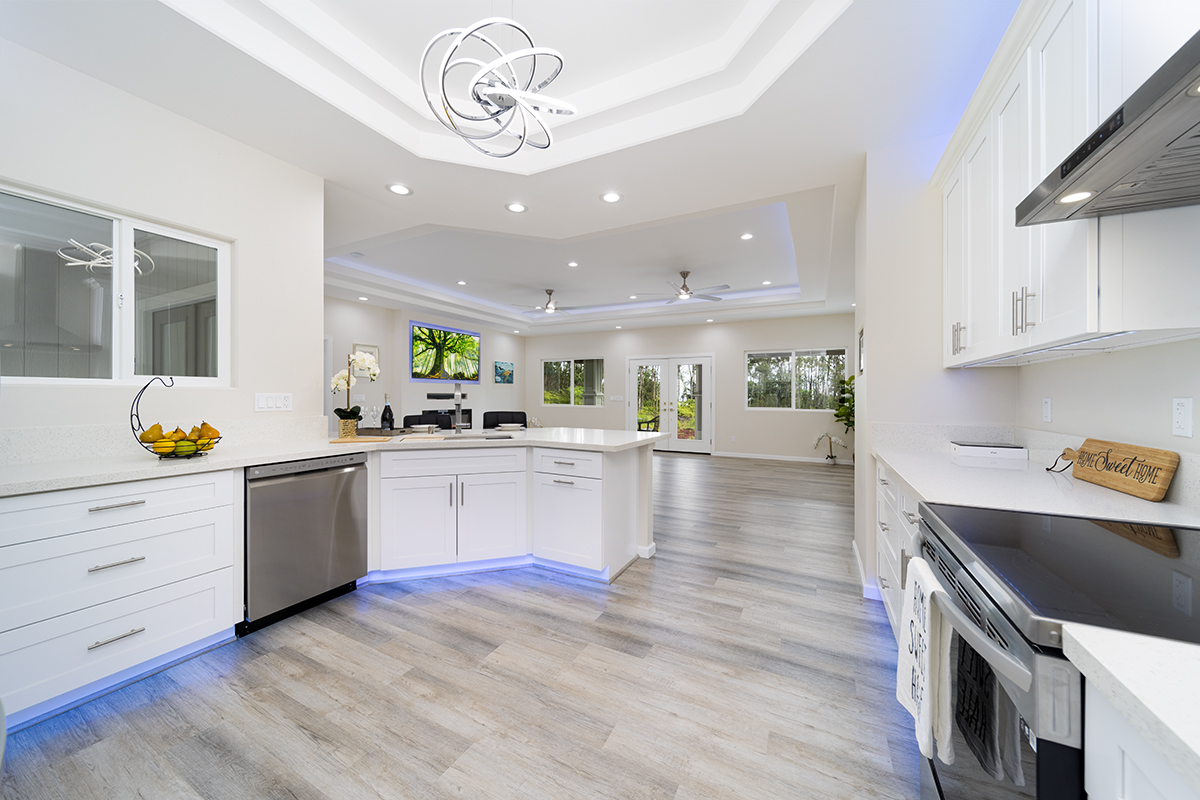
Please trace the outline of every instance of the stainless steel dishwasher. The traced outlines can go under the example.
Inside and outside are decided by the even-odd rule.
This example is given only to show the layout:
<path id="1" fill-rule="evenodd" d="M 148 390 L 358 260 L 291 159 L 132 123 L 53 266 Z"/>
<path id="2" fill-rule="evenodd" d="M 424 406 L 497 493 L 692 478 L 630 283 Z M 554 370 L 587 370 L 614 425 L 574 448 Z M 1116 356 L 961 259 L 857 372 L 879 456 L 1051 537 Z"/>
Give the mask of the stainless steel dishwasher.
<path id="1" fill-rule="evenodd" d="M 360 453 L 265 465 L 246 468 L 245 571 L 245 619 L 235 627 L 239 637 L 355 589 L 357 579 L 367 574 L 367 477 L 366 454 Z"/>

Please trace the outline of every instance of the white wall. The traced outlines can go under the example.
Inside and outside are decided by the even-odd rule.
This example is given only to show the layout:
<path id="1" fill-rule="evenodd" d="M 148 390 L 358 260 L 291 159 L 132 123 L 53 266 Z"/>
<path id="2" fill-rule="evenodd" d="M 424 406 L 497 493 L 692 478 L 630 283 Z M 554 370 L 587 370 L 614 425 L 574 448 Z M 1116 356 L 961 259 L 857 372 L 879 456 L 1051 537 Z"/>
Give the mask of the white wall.
<path id="1" fill-rule="evenodd" d="M 875 422 L 901 422 L 976 425 L 1014 425 L 1017 421 L 1017 370 L 1013 368 L 948 370 L 942 368 L 942 200 L 940 190 L 928 182 L 948 137 L 934 137 L 870 151 L 867 155 L 865 186 L 860 200 L 856 262 L 856 324 L 865 331 L 865 373 L 856 380 L 856 478 L 855 543 L 868 586 L 874 583 L 875 543 L 874 459 L 870 457 L 870 425 Z"/>
<path id="2" fill-rule="evenodd" d="M 1174 397 L 1189 397 L 1195 400 L 1200 399 L 1200 339 L 1049 362 L 1021 367 L 1019 373 L 1018 424 L 1022 427 L 1090 438 L 1130 443 L 1178 452 L 1200 453 L 1200 439 L 1182 437 L 1171 435 L 1171 404 Z M 1045 396 L 1052 399 L 1053 423 L 1042 423 L 1042 400 Z"/>
<path id="3" fill-rule="evenodd" d="M 220 426 L 222 421 L 252 417 L 254 392 L 292 392 L 295 417 L 321 415 L 323 181 L 318 177 L 10 43 L 0 39 L 0 104 L 5 124 L 0 125 L 0 181 L 232 241 L 232 385 L 228 388 L 175 388 L 148 395 L 144 410 L 183 420 L 206 419 Z M 123 423 L 139 385 L 22 386 L 5 379 L 0 396 L 0 427 Z"/>
<path id="4" fill-rule="evenodd" d="M 370 426 L 371 420 L 365 409 L 371 406 L 383 407 L 385 394 L 389 393 L 398 426 L 400 422 L 398 407 L 399 399 L 398 388 L 402 385 L 405 367 L 404 353 L 395 347 L 395 311 L 386 308 L 328 297 L 324 298 L 324 332 L 332 337 L 332 368 L 326 369 L 324 392 L 330 393 L 329 382 L 333 375 L 345 367 L 345 357 L 351 353 L 354 344 L 376 345 L 379 349 L 380 376 L 374 382 L 362 377 L 352 389 L 352 395 L 363 395 L 363 400 L 351 399 L 351 405 L 363 405 L 363 426 Z M 333 407 L 345 407 L 346 395 L 342 392 L 333 397 Z"/>
<path id="5" fill-rule="evenodd" d="M 815 458 L 822 458 L 828 449 L 814 450 L 811 442 L 823 431 L 847 439 L 844 428 L 834 420 L 832 411 L 799 411 L 776 409 L 746 409 L 744 365 L 745 352 L 817 348 L 852 348 L 853 316 L 845 314 L 670 327 L 536 337 L 529 337 L 525 351 L 528 368 L 516 378 L 523 382 L 529 403 L 525 410 L 548 427 L 556 426 L 625 429 L 627 408 L 634 390 L 626 372 L 626 358 L 710 354 L 714 355 L 715 391 L 715 453 Z M 623 396 L 622 402 L 608 402 L 602 407 L 542 406 L 541 361 L 560 358 L 569 359 L 601 358 L 605 359 L 605 394 Z M 835 454 L 848 459 L 850 451 L 837 448 Z"/>

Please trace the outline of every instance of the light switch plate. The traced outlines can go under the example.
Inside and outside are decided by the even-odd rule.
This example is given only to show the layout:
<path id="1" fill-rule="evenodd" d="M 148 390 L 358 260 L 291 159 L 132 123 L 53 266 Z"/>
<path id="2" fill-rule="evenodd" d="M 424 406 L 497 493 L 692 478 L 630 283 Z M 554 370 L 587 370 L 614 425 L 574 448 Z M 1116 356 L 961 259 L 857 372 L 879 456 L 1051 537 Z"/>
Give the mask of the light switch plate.
<path id="1" fill-rule="evenodd" d="M 291 393 L 255 393 L 255 412 L 267 412 L 292 411 L 292 397 Z"/>
<path id="2" fill-rule="evenodd" d="M 1042 421 L 1047 423 L 1052 422 L 1052 398 L 1047 397 L 1042 400 Z"/>
<path id="3" fill-rule="evenodd" d="M 1193 437 L 1193 398 L 1174 398 L 1172 405 L 1172 434 L 1176 436 Z"/>
<path id="4" fill-rule="evenodd" d="M 609 398 L 610 401 L 618 402 L 623 401 L 623 395 L 610 395 Z"/>
<path id="5" fill-rule="evenodd" d="M 1172 596 L 1174 608 L 1189 616 L 1192 616 L 1192 577 L 1173 570 Z"/>

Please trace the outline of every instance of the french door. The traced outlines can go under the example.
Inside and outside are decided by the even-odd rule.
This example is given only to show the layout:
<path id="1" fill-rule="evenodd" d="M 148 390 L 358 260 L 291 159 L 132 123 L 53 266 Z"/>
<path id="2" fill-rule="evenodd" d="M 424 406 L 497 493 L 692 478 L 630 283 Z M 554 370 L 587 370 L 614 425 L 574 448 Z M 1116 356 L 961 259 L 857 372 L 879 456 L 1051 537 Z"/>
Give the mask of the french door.
<path id="1" fill-rule="evenodd" d="M 627 429 L 669 433 L 670 438 L 655 445 L 655 450 L 703 453 L 712 453 L 713 432 L 712 356 L 629 359 L 627 384 L 630 393 L 627 404 Z"/>

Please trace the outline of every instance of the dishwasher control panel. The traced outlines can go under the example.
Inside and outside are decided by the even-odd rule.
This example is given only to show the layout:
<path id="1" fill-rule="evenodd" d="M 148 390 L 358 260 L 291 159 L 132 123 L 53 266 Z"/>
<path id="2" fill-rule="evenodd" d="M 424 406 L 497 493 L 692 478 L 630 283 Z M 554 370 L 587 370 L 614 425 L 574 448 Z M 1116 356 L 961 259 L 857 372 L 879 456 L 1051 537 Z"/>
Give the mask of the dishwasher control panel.
<path id="1" fill-rule="evenodd" d="M 348 454 L 318 458 L 261 465 L 246 468 L 246 481 L 283 475 L 291 475 L 319 470 L 335 469 L 341 467 L 351 467 L 361 464 L 365 464 L 367 459 L 366 453 L 354 453 Z"/>

